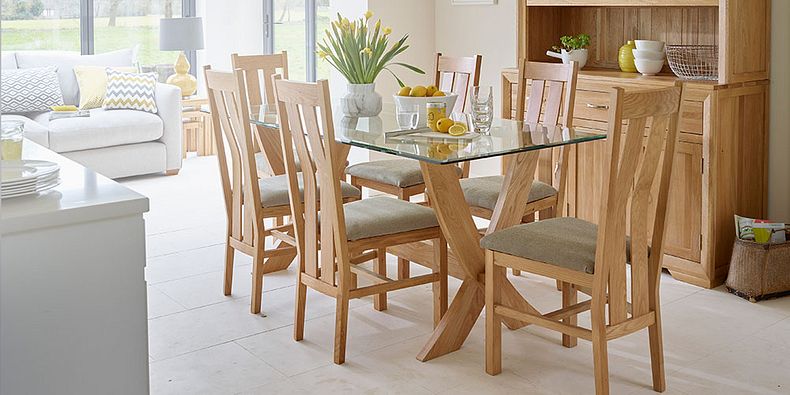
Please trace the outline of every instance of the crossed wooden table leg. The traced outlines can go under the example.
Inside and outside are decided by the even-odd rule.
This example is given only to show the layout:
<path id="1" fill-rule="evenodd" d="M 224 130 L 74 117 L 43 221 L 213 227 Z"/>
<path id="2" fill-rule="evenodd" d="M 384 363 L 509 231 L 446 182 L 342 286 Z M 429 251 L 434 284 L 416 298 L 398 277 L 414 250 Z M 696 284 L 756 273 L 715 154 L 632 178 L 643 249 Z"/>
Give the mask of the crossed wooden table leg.
<path id="1" fill-rule="evenodd" d="M 420 161 L 421 167 L 432 206 L 450 247 L 461 266 L 465 275 L 463 282 L 448 310 L 417 357 L 421 361 L 426 361 L 458 350 L 467 338 L 484 307 L 484 252 L 479 243 L 480 236 L 474 223 L 470 209 L 464 198 L 456 170 L 453 165 L 438 165 Z M 539 150 L 515 154 L 509 162 L 502 188 L 487 233 L 517 225 L 521 222 L 538 161 Z M 511 308 L 538 313 L 516 290 L 509 282 L 503 282 L 502 296 L 504 304 Z M 513 330 L 528 324 L 517 320 L 507 319 L 504 324 Z"/>

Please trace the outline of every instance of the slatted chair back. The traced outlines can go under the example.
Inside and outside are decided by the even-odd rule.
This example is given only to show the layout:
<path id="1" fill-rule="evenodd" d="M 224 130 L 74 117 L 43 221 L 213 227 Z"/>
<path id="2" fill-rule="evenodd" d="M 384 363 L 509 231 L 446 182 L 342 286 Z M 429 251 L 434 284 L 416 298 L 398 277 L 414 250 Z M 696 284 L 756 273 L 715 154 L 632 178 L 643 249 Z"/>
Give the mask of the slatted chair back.
<path id="1" fill-rule="evenodd" d="M 234 52 L 231 56 L 231 62 L 234 70 L 241 69 L 244 76 L 245 86 L 249 96 L 248 99 L 249 105 L 254 108 L 264 104 L 274 104 L 274 92 L 271 83 L 273 74 L 281 74 L 283 78 L 288 79 L 288 62 L 287 51 L 276 54 L 262 55 L 240 55 Z"/>
<path id="2" fill-rule="evenodd" d="M 568 64 L 535 62 L 522 59 L 519 64 L 516 110 L 516 119 L 528 123 L 542 123 L 548 125 L 562 125 L 568 127 L 572 127 L 578 71 L 578 62 L 572 62 Z M 558 190 L 558 211 L 555 215 L 560 215 L 565 202 L 567 176 L 570 148 L 565 146 L 552 150 L 541 151 L 537 173 L 538 180 L 555 186 Z"/>
<path id="3" fill-rule="evenodd" d="M 240 72 L 223 72 L 211 70 L 208 65 L 204 69 L 208 97 L 211 114 L 228 220 L 229 232 L 232 238 L 254 246 L 255 239 L 260 233 L 258 228 L 263 226 L 262 221 L 263 215 L 261 205 L 252 203 L 261 201 L 254 152 L 253 138 L 250 124 L 249 110 L 243 77 Z M 226 154 L 230 154 L 229 162 Z"/>
<path id="4" fill-rule="evenodd" d="M 351 276 L 340 180 L 345 159 L 344 148 L 335 139 L 328 81 L 322 79 L 316 83 L 307 83 L 284 80 L 276 75 L 273 79 L 277 106 L 281 121 L 280 127 L 290 194 L 290 202 L 302 273 L 320 281 L 326 286 L 340 285 L 344 290 Z M 294 147 L 301 164 L 301 181 L 295 165 Z M 303 183 L 304 196 L 303 203 L 297 193 L 300 183 Z M 338 278 L 336 283 L 335 273 L 336 266 L 337 261 Z M 319 199 L 321 212 L 319 222 Z"/>
<path id="5" fill-rule="evenodd" d="M 453 109 L 447 109 L 453 112 L 463 112 L 466 108 L 470 88 L 474 86 L 479 86 L 480 73 L 482 61 L 482 56 L 478 55 L 471 57 L 451 57 L 442 55 L 442 53 L 437 53 L 434 85 L 440 90 L 446 92 L 454 92 L 458 94 L 458 98 Z"/>
<path id="6" fill-rule="evenodd" d="M 627 233 L 630 233 L 631 293 L 631 318 L 641 317 L 654 310 L 657 302 L 667 201 L 677 137 L 678 113 L 681 92 L 678 86 L 664 89 L 627 92 L 617 87 L 610 95 L 611 105 L 608 122 L 607 153 L 598 230 L 593 293 L 597 292 L 600 310 L 608 289 L 609 325 L 616 325 L 628 319 L 626 269 L 627 255 Z M 650 194 L 657 180 L 659 184 L 657 196 Z M 650 127 L 646 132 L 647 120 L 652 119 Z M 623 130 L 623 121 L 628 121 L 627 129 Z"/>

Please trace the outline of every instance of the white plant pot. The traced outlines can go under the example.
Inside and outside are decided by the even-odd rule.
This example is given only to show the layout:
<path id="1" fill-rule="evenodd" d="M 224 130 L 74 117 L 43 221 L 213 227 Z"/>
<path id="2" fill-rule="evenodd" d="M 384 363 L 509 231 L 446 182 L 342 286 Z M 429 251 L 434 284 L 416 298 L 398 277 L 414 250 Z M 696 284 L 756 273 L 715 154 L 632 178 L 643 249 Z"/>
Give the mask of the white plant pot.
<path id="1" fill-rule="evenodd" d="M 370 117 L 377 116 L 382 110 L 382 96 L 376 92 L 374 83 L 368 84 L 348 84 L 347 86 L 349 91 L 342 97 L 340 102 L 341 106 L 341 110 L 344 115 L 350 117 Z"/>
<path id="2" fill-rule="evenodd" d="M 569 52 L 562 48 L 561 53 L 551 51 L 547 51 L 546 54 L 551 57 L 557 58 L 562 60 L 564 64 L 568 64 L 571 61 L 576 61 L 579 65 L 579 69 L 581 69 L 585 66 L 588 59 L 588 49 L 579 49 L 573 50 Z"/>

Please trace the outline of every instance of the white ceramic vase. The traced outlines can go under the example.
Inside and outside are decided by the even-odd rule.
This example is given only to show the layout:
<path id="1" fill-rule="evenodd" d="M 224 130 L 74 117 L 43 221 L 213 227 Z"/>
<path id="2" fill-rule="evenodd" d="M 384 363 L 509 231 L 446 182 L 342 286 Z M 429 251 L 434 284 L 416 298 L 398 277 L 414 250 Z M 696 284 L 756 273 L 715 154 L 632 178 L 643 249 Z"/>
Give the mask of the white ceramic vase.
<path id="1" fill-rule="evenodd" d="M 344 115 L 350 117 L 370 117 L 377 116 L 382 110 L 382 96 L 376 92 L 374 83 L 366 84 L 349 84 L 347 85 L 348 91 L 341 99 L 341 110 Z"/>
<path id="2" fill-rule="evenodd" d="M 576 61 L 579 65 L 579 69 L 581 69 L 585 66 L 588 59 L 588 49 L 579 49 L 573 50 L 569 52 L 564 49 L 559 53 L 551 51 L 547 51 L 546 54 L 551 57 L 557 58 L 562 60 L 564 64 L 568 64 L 571 61 Z"/>

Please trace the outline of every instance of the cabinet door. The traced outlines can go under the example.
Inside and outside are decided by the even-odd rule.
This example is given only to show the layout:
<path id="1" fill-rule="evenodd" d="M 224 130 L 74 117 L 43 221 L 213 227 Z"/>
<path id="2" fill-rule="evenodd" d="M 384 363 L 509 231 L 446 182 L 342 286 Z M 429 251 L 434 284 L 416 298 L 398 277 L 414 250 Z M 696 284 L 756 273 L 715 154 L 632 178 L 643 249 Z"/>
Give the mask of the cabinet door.
<path id="1" fill-rule="evenodd" d="M 770 41 L 770 0 L 723 0 L 719 9 L 720 30 L 719 61 L 719 82 L 725 84 L 769 79 Z"/>
<path id="2" fill-rule="evenodd" d="M 696 262 L 700 262 L 701 242 L 702 202 L 702 145 L 684 142 L 678 142 L 676 150 L 668 200 L 664 253 Z M 657 196 L 658 188 L 658 183 L 655 184 L 653 196 Z"/>

